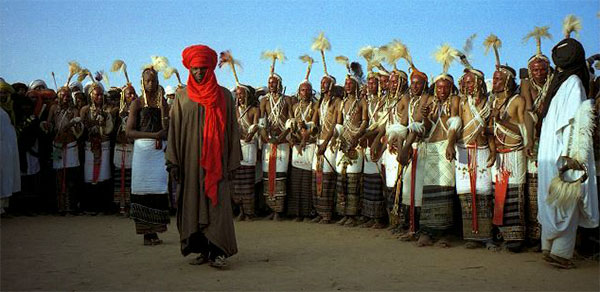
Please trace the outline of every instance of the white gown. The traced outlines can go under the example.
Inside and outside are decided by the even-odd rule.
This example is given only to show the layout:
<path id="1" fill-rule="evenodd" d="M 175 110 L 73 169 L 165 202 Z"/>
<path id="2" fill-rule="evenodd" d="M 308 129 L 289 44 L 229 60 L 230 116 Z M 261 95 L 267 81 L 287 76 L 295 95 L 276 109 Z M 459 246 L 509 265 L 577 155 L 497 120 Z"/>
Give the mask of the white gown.
<path id="1" fill-rule="evenodd" d="M 589 178 L 582 186 L 583 190 L 582 199 L 579 203 L 568 207 L 563 210 L 546 202 L 551 181 L 558 173 L 558 160 L 560 156 L 566 155 L 571 131 L 573 126 L 574 118 L 581 104 L 587 99 L 581 81 L 576 75 L 572 75 L 562 84 L 555 96 L 551 101 L 547 115 L 543 121 L 540 137 L 538 157 L 538 219 L 542 226 L 542 248 L 549 250 L 554 254 L 567 258 L 572 256 L 577 226 L 588 228 L 598 227 L 599 216 L 598 211 L 598 200 L 596 174 L 593 151 L 589 153 L 586 164 L 588 171 Z"/>
<path id="2" fill-rule="evenodd" d="M 0 108 L 0 190 L 0 199 L 4 199 L 12 196 L 12 194 L 21 190 L 20 164 L 16 133 L 14 128 L 8 115 L 4 109 Z"/>

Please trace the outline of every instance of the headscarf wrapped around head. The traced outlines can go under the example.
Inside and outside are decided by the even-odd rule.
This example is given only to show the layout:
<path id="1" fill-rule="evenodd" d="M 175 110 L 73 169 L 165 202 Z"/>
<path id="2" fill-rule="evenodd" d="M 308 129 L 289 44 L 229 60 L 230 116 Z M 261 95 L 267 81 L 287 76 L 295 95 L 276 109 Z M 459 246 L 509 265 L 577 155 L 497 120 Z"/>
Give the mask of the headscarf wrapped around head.
<path id="1" fill-rule="evenodd" d="M 587 96 L 589 91 L 589 73 L 585 55 L 585 51 L 582 45 L 576 40 L 572 38 L 565 38 L 552 48 L 552 59 L 557 69 L 549 87 L 546 100 L 542 106 L 541 119 L 542 119 L 546 116 L 550 103 L 562 84 L 564 82 L 572 75 L 577 75 L 581 81 Z"/>
<path id="2" fill-rule="evenodd" d="M 226 110 L 226 102 L 222 90 L 217 81 L 214 71 L 218 60 L 216 52 L 209 47 L 204 45 L 195 45 L 185 48 L 182 53 L 183 64 L 186 69 L 190 70 L 186 89 L 189 97 L 191 100 L 200 104 L 205 108 L 205 118 L 202 136 L 203 140 L 200 165 L 205 169 L 205 180 L 204 184 L 206 196 L 210 199 L 213 206 L 217 206 L 218 184 L 222 177 L 222 152 L 224 147 L 223 142 L 225 126 Z M 206 68 L 206 72 L 200 83 L 196 82 L 191 72 L 191 68 Z"/>
<path id="3" fill-rule="evenodd" d="M 43 89 L 47 89 L 47 85 L 46 84 L 43 80 L 38 79 L 33 81 L 29 84 L 29 89 L 32 90 L 35 88 L 39 86 L 43 86 Z"/>

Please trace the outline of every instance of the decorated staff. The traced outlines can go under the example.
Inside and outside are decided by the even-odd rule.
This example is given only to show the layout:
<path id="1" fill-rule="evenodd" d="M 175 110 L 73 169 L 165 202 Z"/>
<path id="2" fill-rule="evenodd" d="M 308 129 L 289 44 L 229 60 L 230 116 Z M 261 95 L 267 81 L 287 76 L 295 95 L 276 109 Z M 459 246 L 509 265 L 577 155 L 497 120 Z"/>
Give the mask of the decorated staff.
<path id="1" fill-rule="evenodd" d="M 242 153 L 241 166 L 235 171 L 234 182 L 235 187 L 232 196 L 233 203 L 239 206 L 240 213 L 236 220 L 241 221 L 247 220 L 250 221 L 255 217 L 255 209 L 254 205 L 255 199 L 255 172 L 257 161 L 258 142 L 255 136 L 259 128 L 258 123 L 260 117 L 260 113 L 258 105 L 258 100 L 253 87 L 240 83 L 236 70 L 236 66 L 241 67 L 241 63 L 233 57 L 230 51 L 225 51 L 220 53 L 218 65 L 220 69 L 224 66 L 229 66 L 233 75 L 236 84 L 235 95 L 237 102 L 237 108 L 236 115 L 239 126 L 241 149 Z"/>

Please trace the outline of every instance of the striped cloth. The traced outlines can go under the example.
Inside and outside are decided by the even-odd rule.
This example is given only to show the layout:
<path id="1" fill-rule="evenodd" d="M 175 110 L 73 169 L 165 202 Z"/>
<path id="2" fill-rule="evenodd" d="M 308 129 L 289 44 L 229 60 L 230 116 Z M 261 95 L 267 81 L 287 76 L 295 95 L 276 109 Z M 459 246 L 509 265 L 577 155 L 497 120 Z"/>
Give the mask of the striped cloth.
<path id="1" fill-rule="evenodd" d="M 285 207 L 286 190 L 287 180 L 287 172 L 277 172 L 276 175 L 275 188 L 273 196 L 269 193 L 269 189 L 268 187 L 269 183 L 268 176 L 268 172 L 263 172 L 263 181 L 264 189 L 263 193 L 266 202 L 269 208 L 274 212 L 280 213 L 284 211 Z"/>
<path id="2" fill-rule="evenodd" d="M 463 239 L 465 240 L 486 241 L 492 239 L 492 209 L 493 195 L 490 193 L 486 194 L 484 193 L 476 195 L 476 203 L 477 213 L 476 215 L 478 227 L 477 232 L 473 232 L 472 215 L 472 206 L 473 202 L 471 193 L 465 194 L 458 194 L 461 205 L 462 213 Z"/>
<path id="3" fill-rule="evenodd" d="M 168 194 L 149 194 L 139 195 L 131 194 L 131 200 L 130 217 L 134 220 L 137 234 L 145 234 L 163 232 L 167 230 L 167 226 L 166 225 L 170 223 L 169 206 L 169 198 Z"/>
<path id="4" fill-rule="evenodd" d="M 347 173 L 345 176 L 341 175 L 338 177 L 336 187 L 336 211 L 339 215 L 348 216 L 352 216 L 360 214 L 361 191 L 361 179 L 362 173 Z"/>
<path id="5" fill-rule="evenodd" d="M 425 230 L 434 230 L 439 231 L 451 229 L 453 225 L 453 198 L 455 195 L 455 187 L 447 186 L 425 186 L 423 190 L 423 203 L 421 213 L 421 221 L 420 223 Z"/>
<path id="6" fill-rule="evenodd" d="M 119 205 L 119 207 L 123 208 L 129 205 L 130 201 L 131 185 L 131 168 L 122 170 L 115 166 L 114 171 L 115 176 L 114 177 L 114 196 L 113 201 Z M 123 191 L 121 190 L 123 186 Z"/>
<path id="7" fill-rule="evenodd" d="M 376 174 L 363 174 L 363 190 L 362 211 L 362 215 L 372 219 L 379 219 L 385 217 L 386 211 L 386 204 L 383 193 L 383 181 L 380 174 L 378 173 Z"/>
<path id="8" fill-rule="evenodd" d="M 321 196 L 317 195 L 316 171 L 312 171 L 312 179 L 313 201 L 313 205 L 315 210 L 319 216 L 326 220 L 332 220 L 336 187 L 336 173 L 323 173 L 322 178 L 322 191 Z"/>
<path id="9" fill-rule="evenodd" d="M 234 193 L 232 194 L 232 198 L 233 202 L 241 207 L 244 214 L 253 216 L 255 214 L 254 209 L 255 195 L 254 191 L 255 171 L 255 166 L 246 166 L 242 165 L 235 171 L 234 184 Z"/>
<path id="10" fill-rule="evenodd" d="M 290 191 L 287 197 L 287 214 L 290 216 L 307 217 L 311 216 L 313 212 L 312 201 L 312 171 L 303 169 L 292 166 L 290 176 L 291 186 Z"/>

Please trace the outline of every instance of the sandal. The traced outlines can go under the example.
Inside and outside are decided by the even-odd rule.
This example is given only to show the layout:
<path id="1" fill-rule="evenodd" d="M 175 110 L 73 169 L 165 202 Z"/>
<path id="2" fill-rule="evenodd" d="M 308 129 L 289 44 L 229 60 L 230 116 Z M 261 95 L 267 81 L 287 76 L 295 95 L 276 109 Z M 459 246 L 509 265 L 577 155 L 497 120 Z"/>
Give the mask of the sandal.
<path id="1" fill-rule="evenodd" d="M 549 254 L 549 261 L 550 265 L 563 269 L 570 269 L 575 268 L 575 267 L 574 263 L 570 260 L 551 254 Z"/>
<path id="2" fill-rule="evenodd" d="M 229 267 L 229 265 L 227 261 L 226 260 L 225 256 L 217 256 L 214 261 L 210 261 L 209 265 L 212 267 L 222 270 L 230 268 Z"/>
<path id="3" fill-rule="evenodd" d="M 448 240 L 443 238 L 439 240 L 435 243 L 436 248 L 437 247 L 446 248 L 450 248 L 451 246 Z"/>
<path id="4" fill-rule="evenodd" d="M 208 259 L 201 254 L 195 258 L 195 259 L 189 262 L 190 265 L 202 265 L 208 262 Z"/>

